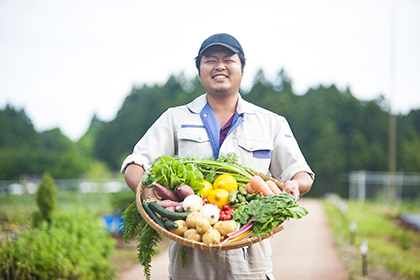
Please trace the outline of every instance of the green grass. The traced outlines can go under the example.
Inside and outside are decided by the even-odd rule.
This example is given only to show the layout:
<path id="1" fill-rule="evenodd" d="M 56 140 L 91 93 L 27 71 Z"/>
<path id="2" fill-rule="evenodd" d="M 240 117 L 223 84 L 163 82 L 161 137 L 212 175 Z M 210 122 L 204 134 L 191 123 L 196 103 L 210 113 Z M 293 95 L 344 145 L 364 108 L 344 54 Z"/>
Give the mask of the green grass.
<path id="1" fill-rule="evenodd" d="M 354 220 L 357 224 L 356 238 L 353 247 L 353 254 L 359 250 L 362 240 L 367 240 L 369 249 L 368 256 L 370 270 L 383 267 L 391 273 L 394 277 L 393 279 L 420 279 L 420 236 L 419 232 L 404 228 L 397 218 L 402 209 L 411 209 L 409 211 L 420 212 L 420 206 L 415 204 L 410 204 L 408 208 L 404 205 L 397 207 L 386 206 L 370 202 L 360 203 L 353 201 L 346 201 L 348 208 L 347 216 L 343 216 L 333 204 L 325 202 L 325 208 L 331 228 L 334 234 L 336 243 L 342 257 L 346 258 L 345 254 L 349 254 L 348 250 L 343 249 L 350 247 L 350 239 L 349 224 Z M 361 275 L 361 253 L 360 260 L 356 260 L 353 265 L 348 265 L 348 269 L 351 279 L 355 279 Z"/>
<path id="2" fill-rule="evenodd" d="M 12 195 L 0 196 L 0 230 L 10 225 L 22 226 L 25 227 L 31 224 L 32 220 L 32 213 L 37 210 L 36 195 L 25 194 L 18 196 Z M 81 193 L 77 191 L 68 191 L 62 190 L 57 193 L 57 209 L 69 209 L 73 207 L 80 207 L 86 209 L 90 212 L 98 215 L 103 214 L 115 213 L 111 204 L 111 199 L 112 193 Z"/>

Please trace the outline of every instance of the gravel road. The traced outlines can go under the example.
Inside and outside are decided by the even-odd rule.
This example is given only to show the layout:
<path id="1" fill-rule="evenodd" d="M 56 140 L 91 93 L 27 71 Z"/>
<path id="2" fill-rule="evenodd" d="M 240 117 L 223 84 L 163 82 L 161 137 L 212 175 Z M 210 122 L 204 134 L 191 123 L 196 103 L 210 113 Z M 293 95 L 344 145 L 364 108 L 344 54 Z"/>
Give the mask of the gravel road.
<path id="1" fill-rule="evenodd" d="M 271 240 L 273 251 L 272 259 L 275 279 L 300 280 L 348 280 L 344 267 L 339 260 L 337 251 L 334 245 L 332 233 L 328 225 L 327 219 L 321 202 L 317 200 L 303 198 L 298 203 L 307 209 L 311 212 L 305 217 L 299 220 L 290 220 L 285 223 L 284 230 L 276 234 Z M 166 280 L 168 261 L 167 251 L 163 251 L 153 259 L 151 273 L 153 280 Z M 119 280 L 132 280 L 136 279 L 140 280 L 144 279 L 142 266 L 138 265 L 132 269 L 119 275 Z"/>

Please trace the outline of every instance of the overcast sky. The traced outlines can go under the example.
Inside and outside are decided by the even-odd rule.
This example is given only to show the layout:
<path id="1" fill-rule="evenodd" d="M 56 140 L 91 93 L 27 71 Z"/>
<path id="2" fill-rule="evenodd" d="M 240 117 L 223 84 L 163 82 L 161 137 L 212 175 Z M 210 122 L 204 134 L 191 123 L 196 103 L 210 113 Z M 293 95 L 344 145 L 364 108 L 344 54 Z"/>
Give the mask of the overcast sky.
<path id="1" fill-rule="evenodd" d="M 268 79 L 273 80 L 282 67 L 292 80 L 295 92 L 302 95 L 311 87 L 335 84 L 342 91 L 348 86 L 355 97 L 364 100 L 371 100 L 383 95 L 390 101 L 395 112 L 405 114 L 411 109 L 420 109 L 420 0 L 365 0 L 341 1 L 326 0 L 264 1 L 185 1 L 161 0 L 145 1 L 123 0 L 119 1 L 87 0 L 0 0 L 0 110 L 8 104 L 17 109 L 24 109 L 38 131 L 59 127 L 64 134 L 73 140 L 79 139 L 86 131 L 94 114 L 104 121 L 112 121 L 132 87 L 144 84 L 164 83 L 170 75 L 184 72 L 188 78 L 196 75 L 194 59 L 203 40 L 214 33 L 227 32 L 236 37 L 242 44 L 247 60 L 243 84 L 245 90 L 250 88 L 257 69 L 263 69 Z"/>

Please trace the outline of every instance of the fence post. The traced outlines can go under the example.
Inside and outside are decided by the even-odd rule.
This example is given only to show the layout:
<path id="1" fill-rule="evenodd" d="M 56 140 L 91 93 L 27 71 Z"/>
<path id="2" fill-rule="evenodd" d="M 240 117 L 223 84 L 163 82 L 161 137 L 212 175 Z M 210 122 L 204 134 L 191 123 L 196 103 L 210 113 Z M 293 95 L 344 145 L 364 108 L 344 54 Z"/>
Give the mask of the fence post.
<path id="1" fill-rule="evenodd" d="M 357 227 L 357 225 L 356 221 L 353 220 L 350 224 L 349 228 L 350 234 L 350 244 L 353 245 L 355 244 L 355 239 Z"/>
<path id="2" fill-rule="evenodd" d="M 363 276 L 367 276 L 368 273 L 367 268 L 368 263 L 367 259 L 368 249 L 368 242 L 365 238 L 365 240 L 363 240 L 361 244 L 360 249 L 362 256 L 362 270 Z"/>
<path id="3" fill-rule="evenodd" d="M 358 191 L 358 198 L 359 202 L 364 202 L 366 195 L 366 172 L 364 171 L 358 171 L 357 181 Z"/>

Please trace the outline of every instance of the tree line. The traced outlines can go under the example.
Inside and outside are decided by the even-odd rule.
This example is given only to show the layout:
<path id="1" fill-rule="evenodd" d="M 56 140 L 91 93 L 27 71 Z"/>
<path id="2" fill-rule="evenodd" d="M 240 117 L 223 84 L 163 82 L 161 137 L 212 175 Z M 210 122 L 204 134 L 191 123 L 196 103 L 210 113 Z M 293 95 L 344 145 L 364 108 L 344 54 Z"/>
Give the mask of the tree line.
<path id="1" fill-rule="evenodd" d="M 255 76 L 252 88 L 247 92 L 241 91 L 243 98 L 260 106 L 286 117 L 308 162 L 316 174 L 315 184 L 310 194 L 317 196 L 329 191 L 334 191 L 346 195 L 342 180 L 343 174 L 355 170 L 384 171 L 388 170 L 388 116 L 386 100 L 382 97 L 368 101 L 359 100 L 353 96 L 349 88 L 341 91 L 334 85 L 311 88 L 301 96 L 293 92 L 292 81 L 282 69 L 275 82 L 268 81 L 261 69 Z M 170 76 L 165 84 L 159 85 L 133 87 L 113 121 L 104 122 L 94 117 L 86 134 L 74 143 L 61 133 L 58 129 L 37 133 L 23 110 L 17 111 L 8 106 L 0 112 L 0 180 L 15 179 L 24 174 L 35 174 L 47 171 L 55 178 L 74 178 L 89 174 L 100 176 L 107 170 L 118 170 L 123 160 L 132 150 L 135 144 L 159 116 L 169 107 L 185 104 L 204 92 L 198 77 L 188 79 L 182 74 Z M 406 115 L 397 115 L 397 170 L 407 172 L 420 172 L 420 109 L 411 111 Z"/>

